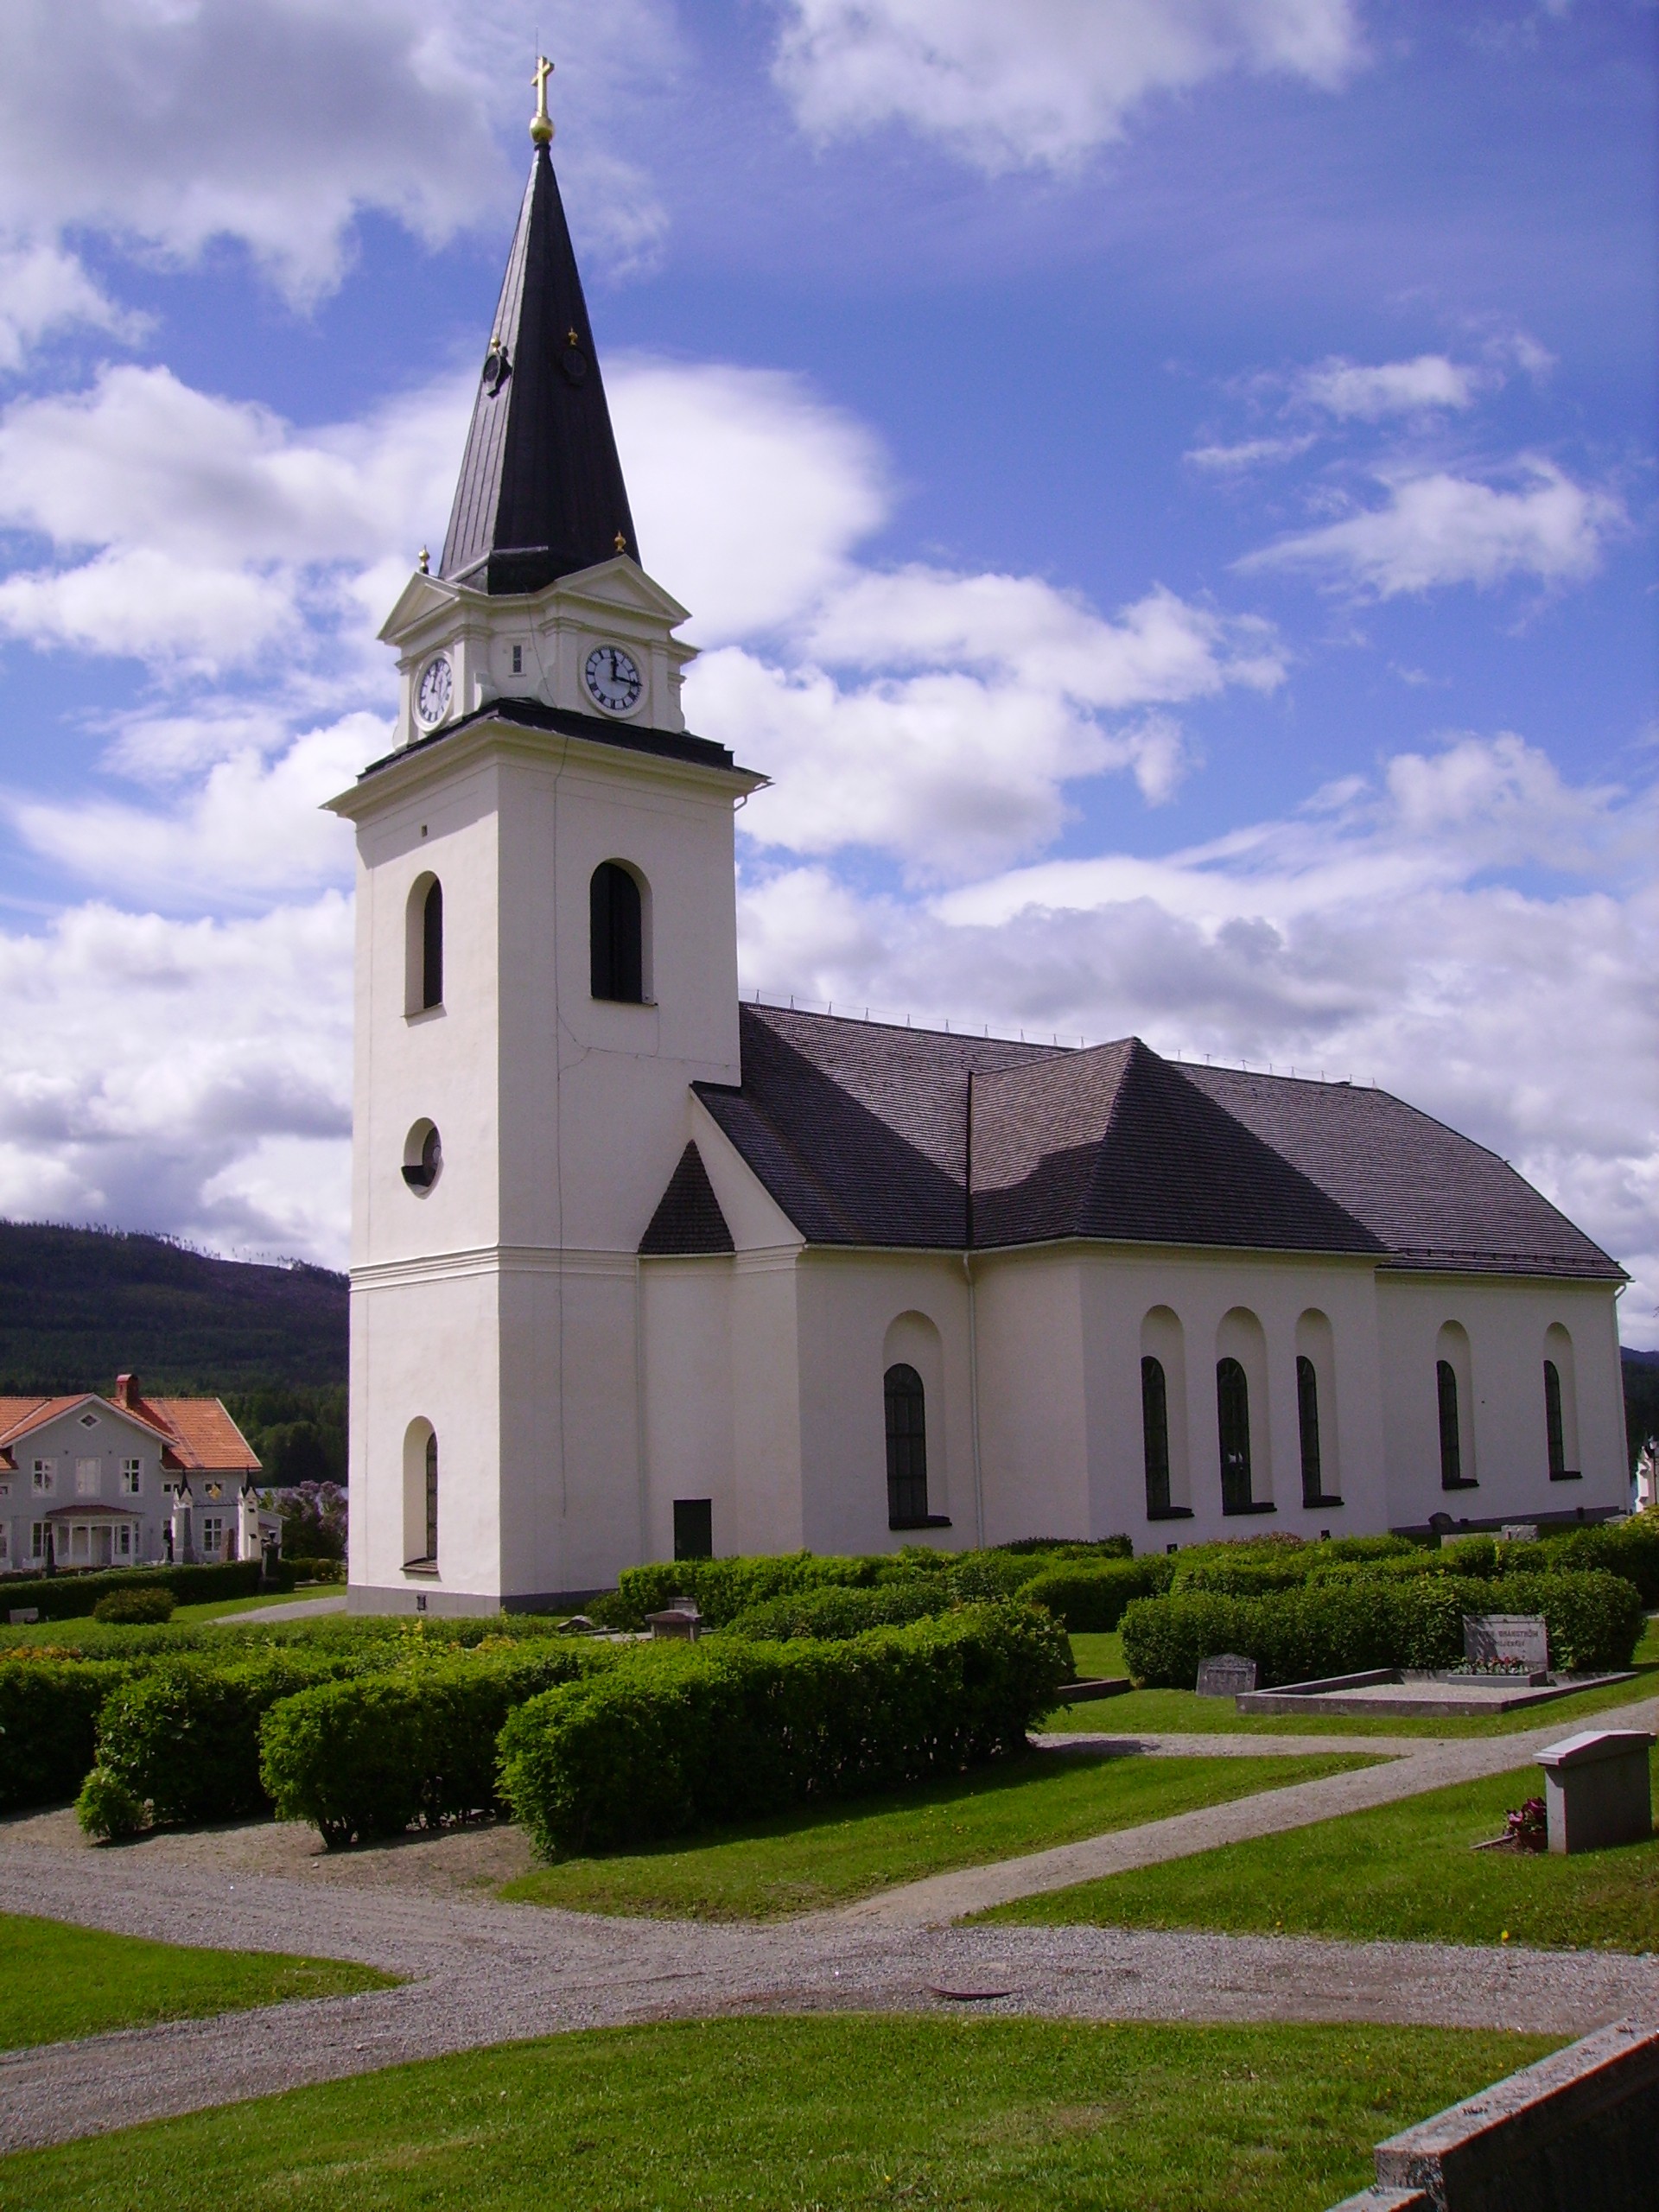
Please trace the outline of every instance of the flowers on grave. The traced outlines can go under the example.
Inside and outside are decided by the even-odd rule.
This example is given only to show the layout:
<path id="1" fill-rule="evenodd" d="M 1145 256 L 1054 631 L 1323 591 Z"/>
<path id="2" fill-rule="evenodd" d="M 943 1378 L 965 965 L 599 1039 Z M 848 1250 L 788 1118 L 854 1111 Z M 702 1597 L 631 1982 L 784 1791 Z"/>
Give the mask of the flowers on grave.
<path id="1" fill-rule="evenodd" d="M 1519 1808 L 1506 1812 L 1506 1840 L 1516 1851 L 1540 1853 L 1548 1848 L 1548 1828 L 1545 1801 L 1538 1796 L 1527 1799 Z"/>

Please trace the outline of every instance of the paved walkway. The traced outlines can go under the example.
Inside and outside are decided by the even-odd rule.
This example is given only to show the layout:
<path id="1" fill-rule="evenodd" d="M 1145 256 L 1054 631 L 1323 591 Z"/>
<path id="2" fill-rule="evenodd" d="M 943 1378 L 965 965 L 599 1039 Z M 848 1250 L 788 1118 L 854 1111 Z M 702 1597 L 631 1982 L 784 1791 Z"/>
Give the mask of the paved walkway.
<path id="1" fill-rule="evenodd" d="M 416 2059 L 573 2028 L 746 2012 L 950 2007 L 971 1993 L 976 2010 L 1078 2018 L 1322 2021 L 1502 2027 L 1575 2036 L 1622 2016 L 1659 2020 L 1659 1960 L 1605 1955 L 1070 1928 L 950 1927 L 935 1923 L 963 1906 L 938 1885 L 1000 1875 L 999 1894 L 1047 1888 L 1061 1853 L 945 1878 L 847 1910 L 761 1927 L 618 1919 L 434 1894 L 385 1877 L 387 1866 L 446 1853 L 461 1837 L 334 1859 L 343 1878 L 317 1883 L 213 1864 L 212 1835 L 94 1852 L 68 1841 L 60 1819 L 0 1822 L 0 1908 L 188 1943 L 289 1949 L 359 1960 L 410 1978 L 403 1987 L 118 2034 L 0 2056 L 0 2149 L 41 2144 Z M 1274 1791 L 1217 1811 L 1264 1815 L 1255 1834 L 1319 1817 L 1306 1793 L 1345 1783 L 1394 1782 L 1393 1796 L 1525 1764 L 1537 1746 L 1530 1734 L 1477 1743 L 1430 1744 L 1361 1774 Z M 1177 1855 L 1182 1823 L 1165 1821 L 1064 1851 L 1141 1850 L 1162 1830 L 1155 1857 Z M 1606 1725 L 1641 1725 L 1653 1715 L 1652 1701 L 1605 1717 Z M 1211 1739 L 1144 1738 L 1162 1754 Z M 1224 1738 L 1277 1751 L 1283 1738 Z"/>

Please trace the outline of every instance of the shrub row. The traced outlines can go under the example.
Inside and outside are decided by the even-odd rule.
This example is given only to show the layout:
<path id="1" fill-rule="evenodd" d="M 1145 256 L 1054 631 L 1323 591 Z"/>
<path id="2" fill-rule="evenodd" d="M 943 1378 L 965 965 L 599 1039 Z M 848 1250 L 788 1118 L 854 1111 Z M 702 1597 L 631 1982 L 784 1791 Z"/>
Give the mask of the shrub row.
<path id="1" fill-rule="evenodd" d="M 425 1659 L 404 1669 L 334 1681 L 290 1695 L 271 1707 L 262 1725 L 259 1775 L 278 1817 L 311 1821 L 331 1849 L 373 1835 L 398 1834 L 417 1819 L 426 1825 L 489 1809 L 497 1804 L 496 1742 L 510 1713 L 529 1698 L 604 1670 L 616 1662 L 613 1647 L 551 1643 Z"/>
<path id="2" fill-rule="evenodd" d="M 0 1663 L 0 1812 L 73 1798 L 94 1760 L 98 1714 L 110 1693 L 128 1679 L 130 1669 L 120 1662 L 67 1660 L 19 1653 Z"/>
<path id="3" fill-rule="evenodd" d="M 1508 1612 L 1541 1614 L 1548 1626 L 1552 1663 L 1567 1671 L 1609 1671 L 1627 1666 L 1643 1628 L 1640 1600 L 1630 1582 L 1605 1572 L 1480 1579 L 1453 1576 L 1316 1578 L 1293 1590 L 1254 1597 L 1192 1587 L 1131 1604 L 1122 1624 L 1126 1659 L 1134 1679 L 1151 1686 L 1192 1688 L 1201 1661 L 1225 1650 L 1255 1659 L 1262 1687 L 1386 1667 L 1434 1669 L 1456 1665 L 1463 1656 L 1462 1620 L 1465 1613 Z"/>
<path id="4" fill-rule="evenodd" d="M 290 1556 L 284 1554 L 283 1565 L 295 1584 L 309 1581 L 320 1584 L 344 1584 L 347 1579 L 346 1562 L 342 1559 L 329 1557 Z"/>
<path id="5" fill-rule="evenodd" d="M 170 1590 L 153 1586 L 116 1590 L 99 1598 L 92 1610 L 92 1618 L 99 1623 L 128 1625 L 163 1624 L 170 1620 L 177 1604 Z"/>
<path id="6" fill-rule="evenodd" d="M 102 1596 L 121 1589 L 156 1588 L 168 1590 L 178 1604 L 201 1604 L 252 1595 L 272 1584 L 262 1582 L 261 1562 L 251 1560 L 194 1566 L 162 1566 L 84 1573 L 61 1572 L 51 1576 L 0 1578 L 0 1609 L 35 1609 L 42 1620 L 65 1620 L 91 1616 Z M 281 1570 L 274 1587 L 289 1586 Z"/>
<path id="7" fill-rule="evenodd" d="M 1117 1629 L 1128 1605 L 1136 1599 L 1157 1594 L 1169 1588 L 1176 1563 L 1166 1555 L 1154 1554 L 1141 1558 L 1108 1559 L 1097 1565 L 1061 1565 L 1046 1568 L 1025 1583 L 1019 1593 L 1024 1603 L 1042 1605 L 1053 1613 L 1068 1632 L 1107 1632 Z"/>
<path id="8" fill-rule="evenodd" d="M 776 1598 L 747 1609 L 726 1626 L 723 1635 L 751 1642 L 789 1640 L 805 1637 L 839 1642 L 877 1627 L 901 1625 L 949 1611 L 956 1601 L 947 1577 L 933 1575 L 873 1588 L 826 1586 Z"/>
<path id="9" fill-rule="evenodd" d="M 83 1830 L 98 1839 L 130 1836 L 153 1826 L 183 1825 L 238 1818 L 264 1809 L 267 1802 L 260 1781 L 259 1732 L 262 1718 L 277 1702 L 353 1664 L 344 1657 L 287 1650 L 234 1664 L 218 1666 L 205 1659 L 178 1661 L 145 1673 L 112 1691 L 99 1716 L 95 1759 L 81 1786 L 76 1808 Z"/>
<path id="10" fill-rule="evenodd" d="M 804 1639 L 770 1644 L 715 1638 L 692 1646 L 626 1654 L 596 1679 L 553 1690 L 518 1707 L 501 1734 L 501 1792 L 543 1855 L 606 1847 L 761 1815 L 793 1802 L 899 1786 L 935 1772 L 953 1771 L 1024 1747 L 1027 1728 L 1051 1706 L 1069 1665 L 1062 1631 L 1052 1619 L 1030 1607 L 975 1606 L 833 1643 Z"/>

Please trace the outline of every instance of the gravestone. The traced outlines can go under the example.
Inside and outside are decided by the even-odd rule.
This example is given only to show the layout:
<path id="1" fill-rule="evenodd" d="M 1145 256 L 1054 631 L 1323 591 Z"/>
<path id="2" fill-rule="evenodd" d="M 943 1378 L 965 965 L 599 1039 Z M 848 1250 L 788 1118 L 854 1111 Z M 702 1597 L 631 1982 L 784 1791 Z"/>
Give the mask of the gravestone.
<path id="1" fill-rule="evenodd" d="M 1465 1662 L 1476 1667 L 1508 1667 L 1518 1671 L 1547 1672 L 1549 1667 L 1547 1624 L 1541 1616 L 1464 1616 L 1463 1624 Z"/>
<path id="2" fill-rule="evenodd" d="M 38 1622 L 40 1617 L 38 1608 L 35 1607 L 11 1608 L 9 1612 L 9 1623 L 13 1625 L 33 1624 Z"/>
<path id="3" fill-rule="evenodd" d="M 1634 1730 L 1587 1730 L 1542 1750 L 1537 1762 L 1545 1770 L 1548 1850 L 1554 1854 L 1572 1853 L 1649 1840 L 1653 1833 L 1649 1758 L 1656 1739 L 1650 1732 Z"/>
<path id="4" fill-rule="evenodd" d="M 1198 1672 L 1197 1694 L 1210 1696 L 1230 1696 L 1255 1691 L 1257 1685 L 1257 1666 L 1255 1660 L 1235 1654 L 1218 1654 L 1203 1661 Z"/>
<path id="5" fill-rule="evenodd" d="M 1501 1539 L 1506 1542 L 1531 1543 L 1538 1541 L 1538 1524 L 1516 1522 L 1501 1524 Z"/>

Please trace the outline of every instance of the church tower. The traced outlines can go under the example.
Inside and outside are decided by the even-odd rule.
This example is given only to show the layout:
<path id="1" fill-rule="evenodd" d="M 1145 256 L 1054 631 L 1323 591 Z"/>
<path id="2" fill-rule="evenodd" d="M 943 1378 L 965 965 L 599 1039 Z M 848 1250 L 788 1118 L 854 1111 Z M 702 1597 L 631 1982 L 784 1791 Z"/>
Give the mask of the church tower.
<path id="1" fill-rule="evenodd" d="M 643 571 L 588 317 L 551 162 L 544 61 L 538 66 L 531 172 L 481 370 L 449 527 L 435 574 L 423 557 L 380 633 L 399 657 L 397 744 L 330 804 L 355 825 L 358 842 L 352 1295 L 350 1600 L 353 1610 L 465 1611 L 596 1587 L 645 1553 L 638 1245 L 689 1137 L 690 1084 L 739 1082 L 733 817 L 735 804 L 763 780 L 684 728 L 679 688 L 693 650 L 674 636 L 687 612 Z"/>

